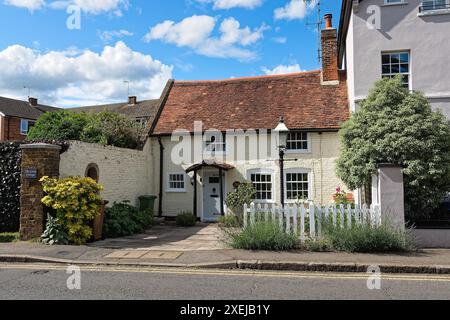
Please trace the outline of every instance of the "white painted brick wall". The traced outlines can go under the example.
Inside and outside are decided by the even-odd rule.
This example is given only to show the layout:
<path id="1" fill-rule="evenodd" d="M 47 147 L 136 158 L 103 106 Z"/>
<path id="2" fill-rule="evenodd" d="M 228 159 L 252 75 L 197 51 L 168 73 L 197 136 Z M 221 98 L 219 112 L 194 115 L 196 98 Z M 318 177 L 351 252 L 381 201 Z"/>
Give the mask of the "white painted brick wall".
<path id="1" fill-rule="evenodd" d="M 152 171 L 152 165 L 150 159 L 150 146 L 147 144 L 143 151 L 119 148 L 75 141 L 71 141 L 68 151 L 61 155 L 60 172 L 60 177 L 77 176 L 85 176 L 86 169 L 89 164 L 94 163 L 98 165 L 99 169 L 99 182 L 104 188 L 102 195 L 104 199 L 110 201 L 110 206 L 115 202 L 127 200 L 133 205 L 138 205 L 138 196 L 152 194 L 152 185 L 149 175 Z"/>

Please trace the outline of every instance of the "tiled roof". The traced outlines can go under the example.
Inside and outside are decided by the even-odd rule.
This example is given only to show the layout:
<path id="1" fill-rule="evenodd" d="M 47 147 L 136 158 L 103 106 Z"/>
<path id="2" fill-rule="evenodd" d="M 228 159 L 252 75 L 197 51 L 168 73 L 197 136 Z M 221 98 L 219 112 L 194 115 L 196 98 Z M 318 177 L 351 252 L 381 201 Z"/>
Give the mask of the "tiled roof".
<path id="1" fill-rule="evenodd" d="M 47 112 L 56 111 L 60 109 L 54 107 L 43 105 L 38 104 L 37 106 L 31 106 L 28 101 L 23 101 L 4 97 L 0 97 L 0 112 L 7 116 L 22 118 L 33 120 L 36 120 L 42 113 Z"/>
<path id="2" fill-rule="evenodd" d="M 153 134 L 169 134 L 178 129 L 193 131 L 194 121 L 203 121 L 203 130 L 216 129 L 222 131 L 229 129 L 271 129 L 275 128 L 281 116 L 285 117 L 286 125 L 291 129 L 313 129 L 336 130 L 340 128 L 341 123 L 349 119 L 349 112 L 345 74 L 340 74 L 341 80 L 339 85 L 321 85 L 321 71 L 306 72 L 276 76 L 267 76 L 216 81 L 175 81 L 166 98 L 166 102 L 157 123 Z"/>
<path id="3" fill-rule="evenodd" d="M 138 103 L 134 105 L 130 105 L 126 102 L 122 103 L 111 104 L 94 106 L 89 106 L 70 109 L 71 111 L 78 112 L 89 112 L 98 113 L 104 111 L 109 111 L 119 113 L 124 115 L 130 118 L 145 118 L 154 119 L 157 113 L 159 106 L 159 100 L 146 100 L 144 101 L 138 101 Z"/>

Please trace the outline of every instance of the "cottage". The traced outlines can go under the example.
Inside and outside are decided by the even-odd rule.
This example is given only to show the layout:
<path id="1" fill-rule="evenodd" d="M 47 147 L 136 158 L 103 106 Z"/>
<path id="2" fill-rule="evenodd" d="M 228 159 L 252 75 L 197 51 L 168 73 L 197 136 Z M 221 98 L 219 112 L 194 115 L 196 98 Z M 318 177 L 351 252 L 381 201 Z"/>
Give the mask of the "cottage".
<path id="1" fill-rule="evenodd" d="M 331 15 L 327 15 L 327 28 L 322 31 L 323 59 L 322 70 L 281 75 L 210 81 L 169 81 L 161 99 L 160 111 L 151 131 L 154 174 L 154 189 L 159 195 L 159 215 L 174 216 L 185 210 L 191 210 L 204 221 L 215 221 L 227 211 L 224 197 L 240 183 L 251 180 L 257 191 L 255 201 L 259 203 L 289 203 L 310 199 L 318 203 L 330 203 L 336 187 L 343 184 L 335 175 L 335 162 L 339 152 L 338 131 L 342 123 L 349 118 L 346 79 L 345 75 L 337 69 L 337 30 L 332 28 Z M 281 135 L 277 132 L 280 126 L 289 130 L 286 142 L 282 141 Z"/>

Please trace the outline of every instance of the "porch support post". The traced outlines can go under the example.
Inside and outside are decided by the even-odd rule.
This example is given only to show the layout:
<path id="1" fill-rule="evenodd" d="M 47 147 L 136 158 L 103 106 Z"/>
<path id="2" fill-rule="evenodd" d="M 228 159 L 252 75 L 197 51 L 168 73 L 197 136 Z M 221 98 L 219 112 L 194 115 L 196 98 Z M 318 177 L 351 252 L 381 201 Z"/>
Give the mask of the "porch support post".
<path id="1" fill-rule="evenodd" d="M 194 186 L 194 190 L 193 207 L 193 213 L 196 218 L 198 217 L 197 206 L 197 170 L 195 170 L 194 173 L 193 180 Z"/>
<path id="2" fill-rule="evenodd" d="M 223 181 L 223 169 L 220 168 L 219 170 L 220 184 L 220 201 L 221 215 L 223 216 L 225 215 L 224 208 L 224 198 Z"/>

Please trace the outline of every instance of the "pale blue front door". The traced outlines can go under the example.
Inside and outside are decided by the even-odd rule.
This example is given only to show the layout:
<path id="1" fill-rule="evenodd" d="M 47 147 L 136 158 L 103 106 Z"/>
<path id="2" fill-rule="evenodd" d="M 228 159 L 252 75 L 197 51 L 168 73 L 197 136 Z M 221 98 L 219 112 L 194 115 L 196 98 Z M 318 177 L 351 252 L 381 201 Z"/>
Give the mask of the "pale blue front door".
<path id="1" fill-rule="evenodd" d="M 221 208 L 220 203 L 221 199 L 220 194 L 220 179 L 219 174 L 211 172 L 205 172 L 203 178 L 203 211 L 202 220 L 212 222 L 217 221 L 221 215 Z"/>

